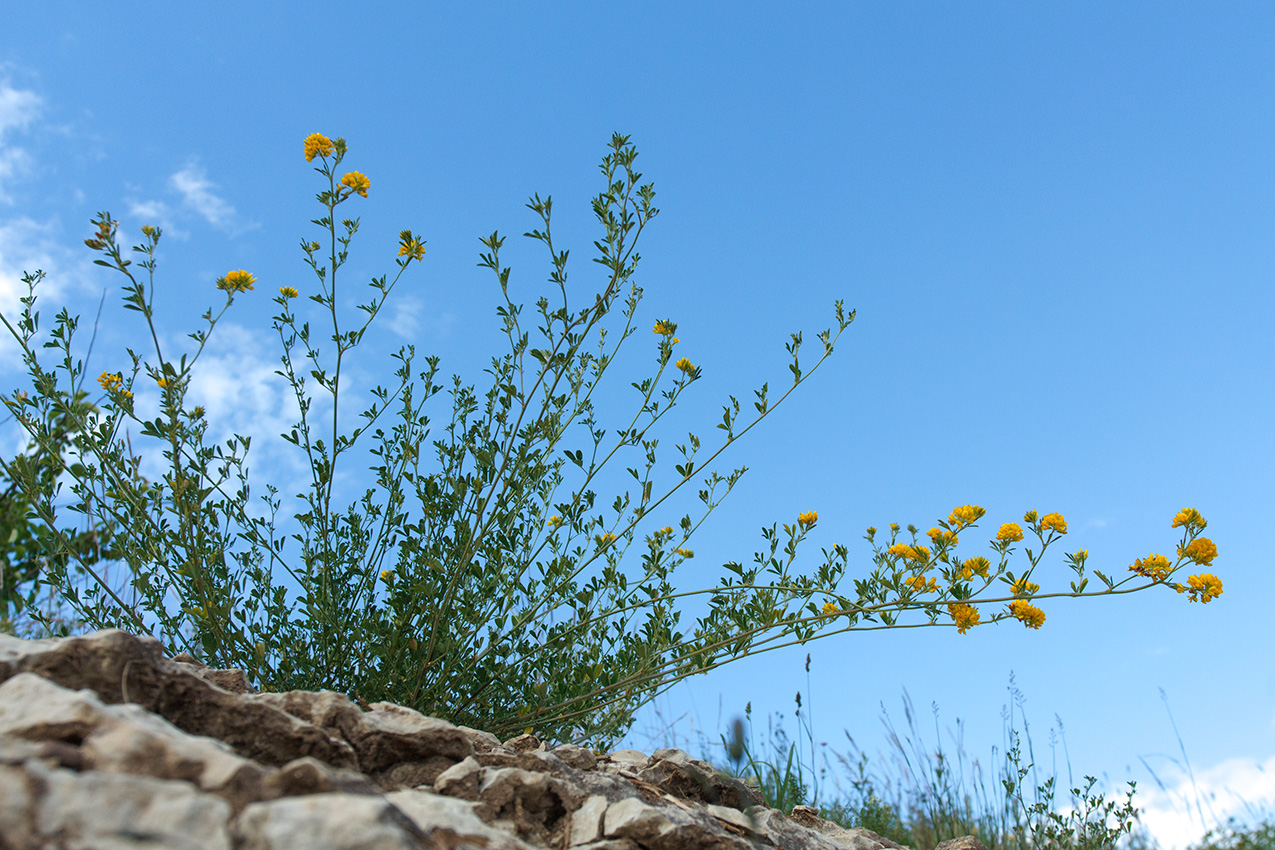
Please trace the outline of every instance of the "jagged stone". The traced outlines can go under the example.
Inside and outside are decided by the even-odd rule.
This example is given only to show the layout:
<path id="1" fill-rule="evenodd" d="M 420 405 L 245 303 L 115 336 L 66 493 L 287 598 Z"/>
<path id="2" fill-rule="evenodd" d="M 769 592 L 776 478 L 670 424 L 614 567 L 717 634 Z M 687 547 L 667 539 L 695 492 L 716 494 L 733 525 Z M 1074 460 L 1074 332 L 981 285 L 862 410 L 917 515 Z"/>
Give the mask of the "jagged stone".
<path id="1" fill-rule="evenodd" d="M 844 829 L 818 817 L 816 810 L 798 806 L 790 817 L 764 806 L 759 792 L 679 750 L 594 752 L 569 743 L 553 747 L 527 733 L 506 741 L 389 703 L 358 704 L 335 692 L 257 693 L 241 671 L 209 669 L 185 654 L 166 659 L 158 640 L 112 630 L 72 638 L 25 641 L 0 634 L 0 848 L 7 850 L 187 848 L 191 850 L 399 850 L 542 850 L 731 850 L 762 847 L 807 850 L 898 850 L 900 846 L 864 829 Z M 973 837 L 939 845 L 944 850 L 985 850 Z"/>

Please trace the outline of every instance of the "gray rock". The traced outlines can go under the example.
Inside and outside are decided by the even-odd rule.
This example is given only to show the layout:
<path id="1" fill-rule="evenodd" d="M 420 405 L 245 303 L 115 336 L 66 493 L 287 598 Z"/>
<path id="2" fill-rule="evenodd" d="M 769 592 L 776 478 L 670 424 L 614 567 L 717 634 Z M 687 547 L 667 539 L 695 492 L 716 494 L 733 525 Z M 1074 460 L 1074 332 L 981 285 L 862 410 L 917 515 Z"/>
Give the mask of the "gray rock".
<path id="1" fill-rule="evenodd" d="M 792 850 L 897 850 L 900 846 L 864 829 L 844 829 L 799 806 L 790 817 L 764 806 L 758 791 L 679 750 L 593 752 L 570 743 L 551 748 L 531 734 L 502 742 L 487 732 L 461 727 L 385 702 L 363 708 L 335 692 L 256 693 L 241 671 L 208 669 L 188 656 L 166 659 L 157 640 L 112 630 L 73 638 L 26 641 L 0 634 L 0 847 L 10 850 L 65 848 L 212 850 L 459 850 L 466 847 L 493 850 L 733 850 L 768 846 Z M 984 850 L 975 838 L 941 844 L 942 850 Z"/>

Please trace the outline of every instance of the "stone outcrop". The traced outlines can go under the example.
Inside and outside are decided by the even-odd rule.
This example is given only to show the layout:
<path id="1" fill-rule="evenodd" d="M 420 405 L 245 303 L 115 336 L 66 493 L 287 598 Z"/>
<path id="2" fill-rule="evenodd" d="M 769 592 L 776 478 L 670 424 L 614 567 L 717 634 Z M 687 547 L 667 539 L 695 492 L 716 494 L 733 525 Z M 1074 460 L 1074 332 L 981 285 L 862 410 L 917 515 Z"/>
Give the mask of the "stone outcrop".
<path id="1" fill-rule="evenodd" d="M 384 702 L 363 708 L 334 692 L 256 693 L 241 671 L 209 669 L 187 656 L 165 657 L 159 641 L 112 629 L 80 637 L 31 641 L 0 634 L 0 850 L 168 850 L 337 850 L 423 850 L 568 848 L 572 850 L 730 850 L 771 846 L 791 850 L 877 850 L 901 846 L 864 829 L 843 829 L 802 806 L 789 815 L 765 807 L 755 790 L 674 748 L 646 755 L 627 749 L 601 755 L 571 744 L 549 748 L 529 734 L 506 741 Z M 959 839 L 961 848 L 984 850 L 974 839 Z"/>

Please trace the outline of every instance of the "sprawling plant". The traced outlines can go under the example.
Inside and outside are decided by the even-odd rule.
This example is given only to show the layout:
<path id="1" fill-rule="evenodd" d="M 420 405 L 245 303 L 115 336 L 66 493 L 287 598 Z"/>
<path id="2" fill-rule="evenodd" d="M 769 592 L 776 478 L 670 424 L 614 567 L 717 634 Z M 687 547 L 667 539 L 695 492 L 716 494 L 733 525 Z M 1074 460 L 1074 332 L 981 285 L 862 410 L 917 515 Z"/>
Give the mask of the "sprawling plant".
<path id="1" fill-rule="evenodd" d="M 263 690 L 334 688 L 362 700 L 387 700 L 502 735 L 531 729 L 543 738 L 605 745 L 623 735 L 637 709 L 679 680 L 746 655 L 853 629 L 945 624 L 960 630 L 1011 617 L 1037 629 L 1045 616 L 1031 601 L 1051 595 L 1087 596 L 1166 584 L 1206 602 L 1222 591 L 1213 575 L 1192 576 L 1187 587 L 1169 580 L 1185 563 L 1209 564 L 1216 553 L 1198 511 L 1184 510 L 1173 522 L 1184 531 L 1176 565 L 1155 554 L 1130 568 L 1151 581 L 1133 589 L 1095 570 L 1106 589 L 1086 592 L 1085 550 L 1066 556 L 1077 577 L 1068 593 L 1041 594 L 1031 578 L 1046 549 L 1068 531 L 1061 514 L 1028 512 L 1024 520 L 1041 544 L 1019 577 L 1007 565 L 1024 529 L 1003 523 L 990 545 L 998 560 L 955 557 L 955 547 L 985 514 L 981 507 L 960 506 L 918 543 L 918 528 L 893 526 L 884 546 L 868 528 L 875 567 L 843 591 L 848 549 L 835 545 L 809 573 L 794 569 L 798 549 L 819 518 L 813 510 L 762 530 L 764 545 L 748 568 L 732 560 L 716 588 L 676 590 L 672 573 L 692 556 L 691 536 L 746 471 L 715 469 L 721 454 L 777 407 L 823 363 L 856 314 L 835 303 L 835 328 L 818 333 L 817 361 L 803 369 L 800 332 L 787 345 L 793 382 L 777 399 L 763 383 L 747 419 L 733 395 L 723 409 L 720 446 L 708 451 L 694 433 L 677 446 L 673 476 L 656 474 L 658 427 L 702 371 L 676 349 L 681 344 L 671 318 L 654 322 L 655 373 L 632 384 L 637 396 L 615 429 L 601 428 L 593 394 L 636 325 L 638 238 L 656 215 L 653 186 L 634 170 L 637 151 L 616 134 L 600 166 L 606 185 L 593 201 L 602 289 L 582 307 L 572 307 L 567 255 L 551 237 L 551 198 L 532 197 L 528 206 L 540 221 L 527 235 L 548 250 L 552 296 L 537 300 L 533 331 L 510 293 L 500 234 L 486 236 L 480 264 L 495 276 L 503 301 L 497 308 L 509 351 L 491 361 L 489 387 L 439 379 L 437 356 L 418 372 L 413 346 L 399 348 L 391 387 L 376 387 L 359 426 L 345 432 L 340 415 L 341 373 L 403 274 L 424 256 L 424 241 L 408 229 L 399 234 L 396 274 L 371 280 L 371 299 L 352 312 L 338 294 L 338 275 L 359 226 L 358 217 L 338 220 L 337 207 L 368 196 L 371 181 L 357 170 L 336 175 L 348 152 L 346 141 L 313 133 L 303 147 L 321 178 L 319 240 L 300 243 L 316 283 L 306 295 L 331 331 L 318 332 L 295 311 L 303 292 L 283 285 L 273 323 L 283 348 L 279 373 L 295 397 L 300 417 L 283 437 L 308 460 L 312 480 L 293 511 L 270 485 L 254 515 L 245 465 L 249 436 L 209 443 L 206 411 L 188 400 L 192 372 L 217 322 L 257 281 L 247 270 L 234 270 L 215 281 L 226 302 L 204 314 L 193 353 L 170 356 L 156 331 L 153 311 L 158 227 L 143 226 L 137 266 L 121 252 L 117 220 L 101 212 L 87 245 L 127 280 L 124 304 L 147 324 L 151 355 L 127 349 L 127 368 L 102 372 L 100 411 L 74 406 L 67 388 L 82 384 L 87 366 L 72 353 L 77 321 L 62 310 L 46 343 L 62 360 L 50 370 L 37 357 L 36 271 L 16 325 L 3 319 L 21 346 L 35 391 L 5 396 L 6 405 L 39 446 L 53 438 L 47 423 L 71 416 L 75 463 L 66 468 L 75 509 L 118 527 L 113 554 L 128 567 L 128 586 L 115 587 L 59 533 L 53 533 L 70 557 L 50 558 L 31 588 L 52 587 L 86 625 L 155 633 L 172 652 L 186 650 L 210 665 L 241 668 Z M 361 441 L 369 445 L 375 484 L 349 504 L 335 491 L 338 463 Z M 17 464 L 12 470 L 35 519 L 54 529 L 55 482 Z M 129 428 L 160 445 L 167 471 L 156 481 L 142 479 Z M 624 462 L 634 483 L 607 506 L 595 491 L 603 467 Z M 680 628 L 679 599 L 706 595 L 709 609 L 688 632 Z M 133 390 L 158 388 L 160 415 L 148 421 L 135 415 Z M 693 488 L 703 508 L 671 518 L 672 495 Z M 427 416 L 427 405 L 446 388 L 451 416 Z M 300 588 L 290 596 L 280 569 Z M 45 619 L 51 633 L 67 627 Z"/>

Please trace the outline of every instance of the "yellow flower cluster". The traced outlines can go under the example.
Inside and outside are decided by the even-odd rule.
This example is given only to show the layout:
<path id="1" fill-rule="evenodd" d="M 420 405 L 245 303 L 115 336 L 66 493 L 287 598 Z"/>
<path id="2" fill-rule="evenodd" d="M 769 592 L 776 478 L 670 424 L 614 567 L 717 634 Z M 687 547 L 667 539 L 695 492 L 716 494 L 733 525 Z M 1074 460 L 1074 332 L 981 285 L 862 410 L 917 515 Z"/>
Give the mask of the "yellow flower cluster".
<path id="1" fill-rule="evenodd" d="M 555 529 L 562 525 L 563 521 L 561 517 L 557 515 L 553 515 L 547 520 L 548 524 L 551 529 Z"/>
<path id="2" fill-rule="evenodd" d="M 986 558 L 982 556 L 977 556 L 966 560 L 962 564 L 962 569 L 959 575 L 960 579 L 967 579 L 975 575 L 986 578 L 990 568 L 990 561 Z"/>
<path id="3" fill-rule="evenodd" d="M 600 546 L 604 547 L 614 542 L 618 537 L 612 533 L 606 533 L 600 536 Z"/>
<path id="4" fill-rule="evenodd" d="M 413 235 L 410 230 L 405 230 L 400 233 L 400 244 L 398 254 L 400 256 L 407 256 L 418 261 L 422 259 L 425 252 L 424 245 L 424 241 Z"/>
<path id="5" fill-rule="evenodd" d="M 818 516 L 816 511 L 810 511 L 799 514 L 798 520 L 798 524 L 806 528 L 811 527 L 817 522 Z"/>
<path id="6" fill-rule="evenodd" d="M 986 511 L 981 507 L 973 505 L 964 505 L 953 510 L 949 517 L 949 524 L 956 526 L 960 528 L 974 523 L 985 515 Z"/>
<path id="7" fill-rule="evenodd" d="M 1152 553 L 1143 559 L 1137 559 L 1129 569 L 1139 575 L 1150 578 L 1156 581 L 1163 581 L 1168 575 L 1170 571 L 1170 563 L 1166 556 Z"/>
<path id="8" fill-rule="evenodd" d="M 1016 597 L 1029 597 L 1036 593 L 1039 589 L 1039 585 L 1029 581 L 1025 577 L 1017 580 L 1013 583 L 1012 588 L 1013 592 Z"/>
<path id="9" fill-rule="evenodd" d="M 676 332 L 676 324 L 669 320 L 658 320 L 653 328 L 653 332 L 658 335 L 671 336 Z"/>
<path id="10" fill-rule="evenodd" d="M 1064 518 L 1060 513 L 1052 512 L 1041 517 L 1040 522 L 1042 531 L 1054 530 L 1061 534 L 1067 534 L 1067 525 Z"/>
<path id="11" fill-rule="evenodd" d="M 915 546 L 907 544 L 894 544 L 887 551 L 888 554 L 897 556 L 920 563 L 924 563 L 928 561 L 931 553 L 927 547 L 917 545 Z"/>
<path id="12" fill-rule="evenodd" d="M 169 383 L 166 377 L 161 377 L 156 380 L 157 385 L 161 388 L 168 388 Z"/>
<path id="13" fill-rule="evenodd" d="M 965 634 L 970 627 L 980 623 L 980 614 L 975 607 L 967 603 L 959 602 L 948 604 L 948 611 L 958 628 L 958 633 Z"/>
<path id="14" fill-rule="evenodd" d="M 298 297 L 300 292 L 295 288 L 290 286 L 280 287 L 280 295 L 286 299 L 290 299 Z"/>
<path id="15" fill-rule="evenodd" d="M 824 602 L 822 609 L 822 613 L 825 615 L 829 615 L 838 613 L 840 609 L 836 604 L 831 601 Z"/>
<path id="16" fill-rule="evenodd" d="M 217 289 L 238 293 L 253 289 L 253 284 L 257 279 L 248 272 L 242 269 L 232 271 L 217 280 L 216 285 Z"/>
<path id="17" fill-rule="evenodd" d="M 931 577 L 927 582 L 926 577 L 919 575 L 914 575 L 905 579 L 904 583 L 918 593 L 931 592 L 938 592 L 937 580 Z"/>
<path id="18" fill-rule="evenodd" d="M 681 371 L 688 374 L 692 373 L 696 368 L 688 358 L 684 357 L 675 362 L 675 366 Z"/>
<path id="19" fill-rule="evenodd" d="M 310 134 L 305 140 L 304 145 L 305 159 L 307 162 L 312 161 L 316 155 L 325 157 L 331 153 L 333 149 L 331 141 L 328 137 L 318 133 Z"/>
<path id="20" fill-rule="evenodd" d="M 936 546 L 946 545 L 955 546 L 959 543 L 959 538 L 952 532 L 935 527 L 930 529 L 927 533 Z"/>
<path id="21" fill-rule="evenodd" d="M 344 175 L 341 181 L 342 185 L 347 187 L 351 193 L 356 193 L 365 198 L 370 187 L 370 182 L 368 178 L 360 172 L 353 171 Z"/>
<path id="22" fill-rule="evenodd" d="M 1178 591 L 1189 590 L 1191 601 L 1199 601 L 1207 604 L 1210 600 L 1219 596 L 1223 593 L 1222 582 L 1214 575 L 1208 574 L 1193 575 L 1188 578 L 1189 589 L 1178 586 Z"/>
<path id="23" fill-rule="evenodd" d="M 1037 629 L 1045 622 L 1046 617 L 1042 610 L 1024 600 L 1014 600 L 1009 603 L 1009 610 L 1012 615 L 1030 628 Z"/>
<path id="24" fill-rule="evenodd" d="M 1178 547 L 1179 557 L 1185 557 L 1198 564 L 1207 566 L 1211 564 L 1218 554 L 1216 545 L 1208 538 L 1201 537 L 1192 541 L 1185 547 Z"/>
<path id="25" fill-rule="evenodd" d="M 114 394 L 118 394 L 124 397 L 131 397 L 132 393 L 128 390 L 123 388 L 122 373 L 110 373 L 105 371 L 98 377 L 98 382 L 105 391 Z"/>
<path id="26" fill-rule="evenodd" d="M 1176 514 L 1171 527 L 1176 528 L 1184 525 L 1189 526 L 1198 526 L 1201 530 L 1207 526 L 1207 522 L 1197 510 L 1193 508 L 1185 508 Z"/>
<path id="27" fill-rule="evenodd" d="M 1023 533 L 1020 526 L 1016 523 L 1004 523 L 997 532 L 996 539 L 1002 542 L 1015 542 L 1023 540 Z"/>
<path id="28" fill-rule="evenodd" d="M 683 548 L 678 548 L 674 550 L 679 556 L 689 559 L 694 557 L 694 553 L 692 550 Z"/>

